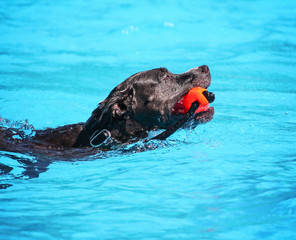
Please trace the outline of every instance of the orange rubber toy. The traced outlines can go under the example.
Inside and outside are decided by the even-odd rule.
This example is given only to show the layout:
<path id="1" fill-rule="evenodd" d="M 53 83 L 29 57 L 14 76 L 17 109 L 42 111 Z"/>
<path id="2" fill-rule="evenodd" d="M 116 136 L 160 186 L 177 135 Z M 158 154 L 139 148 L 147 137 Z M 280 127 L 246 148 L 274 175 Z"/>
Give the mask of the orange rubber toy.
<path id="1" fill-rule="evenodd" d="M 185 113 L 189 110 L 193 102 L 198 101 L 200 104 L 198 108 L 195 113 L 204 111 L 208 109 L 209 105 L 209 103 L 207 99 L 203 94 L 204 91 L 207 91 L 207 89 L 199 87 L 194 87 L 196 88 L 192 88 L 178 103 L 182 105 L 184 109 Z"/>

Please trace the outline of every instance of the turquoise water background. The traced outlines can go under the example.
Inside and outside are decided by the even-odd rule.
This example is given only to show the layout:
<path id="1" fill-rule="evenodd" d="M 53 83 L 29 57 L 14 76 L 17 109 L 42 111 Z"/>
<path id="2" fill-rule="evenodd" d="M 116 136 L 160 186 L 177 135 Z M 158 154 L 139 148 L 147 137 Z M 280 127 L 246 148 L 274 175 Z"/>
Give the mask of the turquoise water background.
<path id="1" fill-rule="evenodd" d="M 0 183 L 8 188 L 0 189 L 0 239 L 226 239 L 296 239 L 296 148 L 296 4 L 294 0 L 280 1 L 265 0 L 253 1 L 176 1 L 81 1 L 16 1 L 0 0 L 0 116 L 21 125 L 26 119 L 38 129 L 85 121 L 99 101 L 103 100 L 114 87 L 135 72 L 160 67 L 166 67 L 175 74 L 205 64 L 211 68 L 212 85 L 209 89 L 216 94 L 214 119 L 209 123 L 198 127 L 193 131 L 179 131 L 155 150 L 124 154 L 114 151 L 106 155 L 71 162 L 48 159 L 38 177 L 30 178 L 25 174 L 26 168 L 38 161 L 31 156 L 0 151 Z"/>

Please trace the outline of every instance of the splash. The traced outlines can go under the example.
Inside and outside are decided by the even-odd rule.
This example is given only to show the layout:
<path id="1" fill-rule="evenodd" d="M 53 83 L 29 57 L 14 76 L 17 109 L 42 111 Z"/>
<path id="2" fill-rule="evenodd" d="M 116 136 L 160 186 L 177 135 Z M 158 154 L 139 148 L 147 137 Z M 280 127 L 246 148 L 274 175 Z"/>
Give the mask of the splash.
<path id="1" fill-rule="evenodd" d="M 2 118 L 0 115 L 0 128 L 9 129 L 14 133 L 14 137 L 12 138 L 18 138 L 23 139 L 27 137 L 31 137 L 34 136 L 35 132 L 35 129 L 33 125 L 29 124 L 28 120 L 14 121 L 8 119 Z"/>

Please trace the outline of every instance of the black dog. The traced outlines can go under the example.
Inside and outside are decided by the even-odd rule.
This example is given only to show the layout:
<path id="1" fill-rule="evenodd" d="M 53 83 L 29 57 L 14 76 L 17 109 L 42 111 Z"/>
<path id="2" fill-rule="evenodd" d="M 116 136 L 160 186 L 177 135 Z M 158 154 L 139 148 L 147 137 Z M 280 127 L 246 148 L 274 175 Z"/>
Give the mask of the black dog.
<path id="1" fill-rule="evenodd" d="M 215 110 L 211 107 L 200 113 L 194 114 L 197 104 L 194 109 L 189 110 L 186 115 L 173 112 L 175 104 L 192 88 L 197 87 L 208 88 L 211 83 L 209 68 L 204 65 L 180 74 L 173 74 L 164 68 L 160 68 L 136 73 L 114 88 L 106 99 L 100 103 L 98 107 L 93 111 L 92 115 L 86 123 L 81 123 L 68 125 L 56 128 L 51 128 L 43 130 L 35 130 L 35 136 L 27 136 L 17 129 L 7 128 L 0 127 L 0 150 L 16 152 L 35 152 L 63 150 L 77 148 L 95 147 L 101 149 L 111 149 L 122 144 L 130 143 L 147 138 L 149 131 L 160 129 L 167 131 L 155 139 L 164 139 L 175 131 L 180 127 L 186 127 L 186 122 L 190 117 L 193 122 L 190 126 L 196 127 L 196 125 L 210 121 L 213 117 Z M 203 93 L 211 103 L 214 99 L 214 95 L 206 91 Z M 20 136 L 15 139 L 15 135 Z"/>

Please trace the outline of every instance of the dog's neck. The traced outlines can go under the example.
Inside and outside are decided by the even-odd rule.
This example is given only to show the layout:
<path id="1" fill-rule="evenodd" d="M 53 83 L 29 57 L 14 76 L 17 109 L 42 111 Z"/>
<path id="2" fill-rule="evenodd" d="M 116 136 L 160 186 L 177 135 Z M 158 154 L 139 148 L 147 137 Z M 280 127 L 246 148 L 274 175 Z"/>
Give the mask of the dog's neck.
<path id="1" fill-rule="evenodd" d="M 113 149 L 118 147 L 122 145 L 122 142 L 121 142 L 112 136 L 112 132 L 117 132 L 113 131 L 107 129 L 100 125 L 100 123 L 96 117 L 92 115 L 87 121 L 84 125 L 83 129 L 80 133 L 73 147 L 87 147 L 91 146 L 97 148 Z M 170 136 L 187 122 L 192 116 L 199 106 L 199 102 L 195 101 L 192 105 L 186 114 L 174 125 L 170 127 L 160 134 L 152 138 L 153 139 L 164 140 Z M 146 131 L 142 131 L 141 136 L 135 136 L 134 141 L 130 137 L 130 143 L 138 140 L 139 138 L 144 139 L 148 135 Z M 151 140 L 150 138 L 145 141 Z"/>

